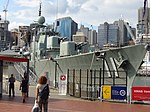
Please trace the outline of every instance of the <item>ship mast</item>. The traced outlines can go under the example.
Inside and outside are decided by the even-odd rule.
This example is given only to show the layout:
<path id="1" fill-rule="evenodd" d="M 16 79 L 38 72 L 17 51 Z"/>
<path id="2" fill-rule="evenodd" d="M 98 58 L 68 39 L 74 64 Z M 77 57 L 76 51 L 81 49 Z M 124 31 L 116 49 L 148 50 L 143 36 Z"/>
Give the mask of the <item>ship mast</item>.
<path id="1" fill-rule="evenodd" d="M 41 16 L 41 6 L 42 2 L 40 0 L 40 5 L 39 12 L 39 16 Z"/>

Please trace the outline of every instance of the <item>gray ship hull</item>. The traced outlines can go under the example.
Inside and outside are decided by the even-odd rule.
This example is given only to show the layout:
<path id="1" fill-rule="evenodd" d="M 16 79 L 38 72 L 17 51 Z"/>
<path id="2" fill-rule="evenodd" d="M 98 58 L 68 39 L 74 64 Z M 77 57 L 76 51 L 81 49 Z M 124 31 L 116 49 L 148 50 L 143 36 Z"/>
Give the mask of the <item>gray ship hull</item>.
<path id="1" fill-rule="evenodd" d="M 110 71 L 115 71 L 115 76 L 118 77 L 121 75 L 126 75 L 127 73 L 127 98 L 128 102 L 130 101 L 131 89 L 130 89 L 132 86 L 137 72 L 144 58 L 147 51 L 147 49 L 145 45 L 134 45 L 130 46 L 122 47 L 118 48 L 114 48 L 105 50 L 103 50 L 95 52 L 86 53 L 70 56 L 61 57 L 52 59 L 46 59 L 36 60 L 36 62 L 34 62 L 35 68 L 35 74 L 36 72 L 37 76 L 40 76 L 46 73 L 53 85 L 56 87 L 56 83 L 58 84 L 60 77 L 60 75 L 65 74 L 67 74 L 68 69 L 72 70 L 73 69 L 78 70 L 76 69 L 87 70 L 99 70 L 101 69 L 102 71 L 107 70 L 107 73 L 103 74 L 111 78 L 113 74 L 112 75 Z M 120 70 L 124 71 L 124 73 L 120 74 L 116 71 L 118 71 Z M 33 63 L 32 61 L 30 64 L 31 68 L 32 67 Z M 110 82 L 110 80 L 107 80 L 106 79 L 105 84 L 107 84 L 107 81 Z M 81 74 L 83 78 L 85 74 Z"/>
<path id="2" fill-rule="evenodd" d="M 85 70 L 89 69 L 94 70 L 98 70 L 101 68 L 109 71 L 110 70 L 116 70 L 114 71 L 121 70 L 126 70 L 129 77 L 135 76 L 138 69 L 145 55 L 146 51 L 145 46 L 143 45 L 135 45 L 133 46 L 129 46 L 121 48 L 116 48 L 105 50 L 103 50 L 96 52 L 87 53 L 70 56 L 68 56 L 56 58 L 53 60 L 48 59 L 36 60 L 35 65 L 35 71 L 38 76 L 42 75 L 45 73 L 47 73 L 51 81 L 52 81 L 56 80 L 55 75 L 57 75 L 57 82 L 58 80 L 60 75 L 63 74 L 67 74 L 67 70 L 70 69 L 80 69 Z M 33 67 L 33 63 L 29 65 Z M 112 74 L 107 74 L 110 75 Z"/>

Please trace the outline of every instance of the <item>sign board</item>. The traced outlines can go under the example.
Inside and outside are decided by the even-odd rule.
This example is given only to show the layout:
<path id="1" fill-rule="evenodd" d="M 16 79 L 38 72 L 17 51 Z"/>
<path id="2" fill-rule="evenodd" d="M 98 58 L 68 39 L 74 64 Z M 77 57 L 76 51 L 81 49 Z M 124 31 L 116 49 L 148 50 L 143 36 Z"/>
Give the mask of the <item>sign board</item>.
<path id="1" fill-rule="evenodd" d="M 102 91 L 103 93 L 103 99 L 111 99 L 111 86 L 103 86 L 102 90 L 103 89 Z"/>
<path id="2" fill-rule="evenodd" d="M 132 100 L 150 100 L 150 87 L 132 87 Z"/>
<path id="3" fill-rule="evenodd" d="M 59 83 L 59 94 L 62 95 L 66 95 L 67 91 L 67 74 L 62 74 L 61 76 L 60 74 Z"/>
<path id="4" fill-rule="evenodd" d="M 111 97 L 112 99 L 123 100 L 127 98 L 127 87 L 117 86 L 112 86 L 111 89 L 112 89 L 111 92 L 112 96 Z"/>
<path id="5" fill-rule="evenodd" d="M 64 74 L 60 76 L 60 80 L 63 81 L 67 80 L 66 79 L 66 74 L 65 76 Z"/>

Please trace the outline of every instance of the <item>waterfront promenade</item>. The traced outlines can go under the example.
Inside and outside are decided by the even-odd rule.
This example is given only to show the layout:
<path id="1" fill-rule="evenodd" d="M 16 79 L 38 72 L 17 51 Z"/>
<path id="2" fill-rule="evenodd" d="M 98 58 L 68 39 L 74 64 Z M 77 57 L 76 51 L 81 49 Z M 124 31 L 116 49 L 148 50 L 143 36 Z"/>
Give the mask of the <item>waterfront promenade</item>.
<path id="1" fill-rule="evenodd" d="M 57 90 L 53 89 L 51 89 L 51 96 L 50 96 L 48 108 L 49 112 L 149 112 L 150 110 L 150 105 L 138 104 L 132 104 L 120 103 L 108 102 L 90 101 L 80 99 L 69 96 L 65 96 L 59 95 Z M 26 103 L 22 103 L 21 94 L 20 90 L 19 92 L 19 88 L 17 85 L 15 92 L 16 90 L 16 95 L 15 97 L 11 97 L 9 98 L 7 94 L 4 94 L 2 99 L 0 101 L 0 112 L 31 112 L 32 107 L 34 104 L 34 100 L 35 88 L 34 86 L 30 86 L 29 98 L 27 99 Z"/>

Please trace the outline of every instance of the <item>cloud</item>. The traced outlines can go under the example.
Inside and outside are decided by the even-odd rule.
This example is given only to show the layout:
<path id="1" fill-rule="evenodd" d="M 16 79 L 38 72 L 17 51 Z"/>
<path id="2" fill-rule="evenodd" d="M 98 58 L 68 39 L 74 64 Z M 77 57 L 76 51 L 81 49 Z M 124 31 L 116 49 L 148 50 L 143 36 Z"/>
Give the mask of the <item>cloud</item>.
<path id="1" fill-rule="evenodd" d="M 19 28 L 19 26 L 23 26 L 27 24 L 21 23 L 19 23 L 15 21 L 14 22 L 11 22 L 10 26 L 9 24 L 9 30 L 10 30 L 14 28 Z"/>
<path id="2" fill-rule="evenodd" d="M 37 7 L 39 5 L 40 1 L 41 0 L 15 0 L 15 3 L 21 7 Z"/>
<path id="3" fill-rule="evenodd" d="M 45 16 L 47 21 L 54 21 L 56 18 L 69 16 L 78 23 L 81 24 L 79 23 L 91 24 L 97 26 L 100 24 L 104 23 L 106 21 L 111 23 L 122 18 L 123 19 L 128 20 L 130 24 L 136 26 L 137 20 L 137 9 L 143 6 L 143 1 L 135 0 L 130 0 L 130 2 L 126 0 L 42 0 L 42 15 Z M 12 19 L 14 22 L 16 18 L 16 24 L 18 20 L 20 23 L 22 19 L 23 23 L 26 20 L 33 22 L 32 21 L 38 18 L 38 16 L 39 4 L 40 0 L 14 0 L 15 2 L 10 5 L 14 5 L 13 9 L 9 9 L 8 15 L 10 19 Z M 9 11 L 12 10 L 11 12 Z"/>
<path id="4" fill-rule="evenodd" d="M 83 4 L 80 10 L 80 12 L 77 12 L 79 13 L 75 15 L 71 14 L 75 19 L 77 22 L 81 23 L 86 22 L 90 24 L 97 25 L 104 23 L 105 21 L 112 22 L 121 19 L 121 18 L 127 20 L 135 26 L 133 27 L 137 26 L 135 25 L 137 22 L 137 11 L 139 7 L 143 6 L 143 3 L 141 2 L 137 2 L 137 0 L 133 0 L 129 2 L 125 0 L 101 0 L 93 1 L 95 0 L 90 0 Z"/>
<path id="5" fill-rule="evenodd" d="M 67 0 L 68 4 L 68 13 L 78 13 L 81 9 L 82 5 L 89 1 L 90 0 L 79 0 L 81 1 L 77 0 Z"/>

